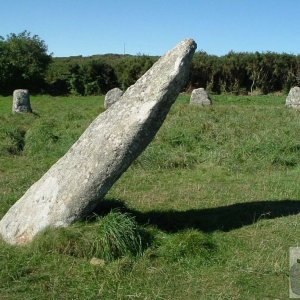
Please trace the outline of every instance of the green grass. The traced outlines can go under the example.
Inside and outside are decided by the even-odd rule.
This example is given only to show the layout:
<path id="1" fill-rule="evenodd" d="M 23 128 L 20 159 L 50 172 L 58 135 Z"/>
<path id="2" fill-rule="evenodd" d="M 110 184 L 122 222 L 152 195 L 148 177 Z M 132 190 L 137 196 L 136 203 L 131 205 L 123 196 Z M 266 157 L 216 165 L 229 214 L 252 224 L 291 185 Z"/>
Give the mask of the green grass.
<path id="1" fill-rule="evenodd" d="M 288 248 L 299 245 L 300 228 L 299 224 L 300 196 L 298 181 L 300 174 L 300 112 L 284 108 L 285 97 L 272 95 L 264 96 L 235 96 L 227 95 L 213 96 L 214 107 L 204 107 L 189 106 L 189 95 L 181 95 L 177 100 L 161 129 L 150 145 L 113 187 L 91 216 L 65 229 L 48 230 L 40 235 L 31 245 L 23 247 L 12 247 L 0 241 L 0 299 L 288 299 Z M 95 117 L 103 111 L 103 97 L 84 97 L 72 98 L 37 96 L 31 99 L 34 114 L 16 115 L 11 114 L 11 97 L 0 97 L 0 219 L 19 197 L 60 157 L 64 154 Z M 103 258 L 106 262 L 104 266 L 93 266 L 89 262 L 92 257 Z"/>
<path id="2" fill-rule="evenodd" d="M 68 255 L 80 258 L 90 259 L 94 257 L 107 261 L 111 261 L 126 256 L 131 256 L 133 257 L 141 255 L 143 248 L 148 246 L 145 236 L 133 217 L 126 213 L 121 213 L 117 211 L 113 211 L 102 217 L 95 216 L 92 222 L 79 223 L 73 226 L 67 228 L 53 229 L 48 229 L 43 232 L 35 239 L 30 247 L 38 252 L 62 254 Z"/>

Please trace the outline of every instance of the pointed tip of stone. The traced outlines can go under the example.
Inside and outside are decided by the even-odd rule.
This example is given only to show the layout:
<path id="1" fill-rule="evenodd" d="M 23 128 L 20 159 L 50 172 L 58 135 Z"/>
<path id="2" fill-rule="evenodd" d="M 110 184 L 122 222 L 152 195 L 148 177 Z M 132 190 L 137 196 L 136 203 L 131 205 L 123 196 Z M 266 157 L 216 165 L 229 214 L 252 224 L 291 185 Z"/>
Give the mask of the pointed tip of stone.
<path id="1" fill-rule="evenodd" d="M 185 43 L 191 47 L 197 48 L 197 44 L 194 39 L 190 38 L 186 38 L 188 39 L 183 40 L 183 43 Z"/>
<path id="2" fill-rule="evenodd" d="M 191 38 L 187 38 L 178 43 L 170 52 L 174 50 L 177 51 L 177 48 L 179 51 L 183 50 L 186 54 L 186 51 L 192 54 L 196 51 L 197 47 L 197 46 L 196 42 L 192 39 Z M 180 49 L 182 50 L 179 50 Z"/>

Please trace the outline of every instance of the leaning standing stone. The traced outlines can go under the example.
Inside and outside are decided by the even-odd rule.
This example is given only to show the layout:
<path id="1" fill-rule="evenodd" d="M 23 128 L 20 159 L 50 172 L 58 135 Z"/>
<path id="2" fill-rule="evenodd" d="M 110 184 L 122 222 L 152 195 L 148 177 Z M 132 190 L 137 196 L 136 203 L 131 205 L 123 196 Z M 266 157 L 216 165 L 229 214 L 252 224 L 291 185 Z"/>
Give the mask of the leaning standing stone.
<path id="1" fill-rule="evenodd" d="M 135 158 L 142 152 L 151 141 L 162 124 L 173 103 L 184 85 L 187 78 L 196 44 L 193 40 L 185 40 L 163 56 L 132 86 L 123 94 L 122 99 L 95 119 L 69 151 L 45 173 L 43 177 L 31 186 L 23 196 L 13 205 L 0 222 L 0 234 L 4 240 L 11 244 L 25 244 L 31 241 L 35 235 L 47 227 L 67 226 L 71 223 L 85 216 L 93 210 L 96 205 L 105 195 L 114 183 L 130 165 Z"/>
<path id="2" fill-rule="evenodd" d="M 212 105 L 212 101 L 208 94 L 205 90 L 204 88 L 193 89 L 191 96 L 190 103 L 196 105 L 207 106 Z"/>
<path id="3" fill-rule="evenodd" d="M 121 89 L 117 88 L 114 88 L 107 92 L 107 93 L 105 97 L 104 104 L 104 108 L 107 109 L 120 99 L 123 94 L 123 91 Z"/>
<path id="4" fill-rule="evenodd" d="M 12 107 L 13 112 L 22 113 L 28 112 L 32 112 L 31 106 L 30 103 L 30 98 L 29 91 L 25 89 L 18 89 L 13 92 L 13 109 Z"/>
<path id="5" fill-rule="evenodd" d="M 292 87 L 286 99 L 286 106 L 289 107 L 297 109 L 300 109 L 300 87 Z"/>

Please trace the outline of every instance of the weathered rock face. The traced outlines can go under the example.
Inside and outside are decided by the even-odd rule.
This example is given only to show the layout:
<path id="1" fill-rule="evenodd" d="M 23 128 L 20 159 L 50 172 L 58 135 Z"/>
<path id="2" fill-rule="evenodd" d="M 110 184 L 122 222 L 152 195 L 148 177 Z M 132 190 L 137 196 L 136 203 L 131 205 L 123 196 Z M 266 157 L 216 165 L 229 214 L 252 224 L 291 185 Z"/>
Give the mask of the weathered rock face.
<path id="1" fill-rule="evenodd" d="M 90 212 L 132 162 L 145 148 L 153 138 L 163 122 L 170 108 L 185 82 L 196 45 L 193 40 L 185 40 L 158 60 L 133 86 L 129 87 L 122 97 L 122 101 L 118 102 L 96 118 L 79 139 L 63 157 L 48 170 L 41 179 L 31 186 L 21 199 L 14 204 L 0 222 L 0 234 L 5 241 L 12 244 L 24 244 L 30 242 L 37 233 L 49 226 L 66 226 Z"/>
<path id="2" fill-rule="evenodd" d="M 286 99 L 286 106 L 289 107 L 293 108 L 300 109 L 300 87 L 292 87 Z"/>
<path id="3" fill-rule="evenodd" d="M 212 101 L 209 96 L 207 92 L 206 92 L 204 88 L 193 89 L 191 96 L 190 103 L 191 104 L 205 106 L 212 105 Z"/>
<path id="4" fill-rule="evenodd" d="M 29 91 L 25 89 L 18 89 L 13 92 L 13 104 L 12 111 L 15 112 L 19 113 L 32 112 L 30 101 Z"/>
<path id="5" fill-rule="evenodd" d="M 104 108 L 107 109 L 115 103 L 122 97 L 123 93 L 123 91 L 122 90 L 118 88 L 114 88 L 107 92 L 106 96 L 105 97 L 104 104 Z"/>

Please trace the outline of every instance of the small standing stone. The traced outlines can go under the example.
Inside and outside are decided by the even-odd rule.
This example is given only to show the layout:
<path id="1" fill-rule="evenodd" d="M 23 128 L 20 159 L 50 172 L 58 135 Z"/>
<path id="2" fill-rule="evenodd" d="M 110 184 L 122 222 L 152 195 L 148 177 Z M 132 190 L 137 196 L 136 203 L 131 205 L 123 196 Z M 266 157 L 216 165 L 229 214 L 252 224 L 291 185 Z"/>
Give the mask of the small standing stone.
<path id="1" fill-rule="evenodd" d="M 300 87 L 292 87 L 286 99 L 286 106 L 289 107 L 297 109 L 300 109 Z"/>
<path id="2" fill-rule="evenodd" d="M 197 88 L 199 89 L 194 89 L 192 92 L 190 102 L 191 104 L 198 105 L 207 106 L 212 105 L 212 101 L 208 94 L 205 90 L 204 88 Z"/>
<path id="3" fill-rule="evenodd" d="M 117 88 L 114 88 L 107 92 L 107 93 L 105 97 L 104 104 L 104 108 L 107 109 L 120 99 L 123 94 L 123 91 L 121 89 Z"/>
<path id="4" fill-rule="evenodd" d="M 30 103 L 30 98 L 29 91 L 25 89 L 18 89 L 13 92 L 13 109 L 12 107 L 13 112 L 22 113 L 28 112 L 32 112 L 31 106 Z"/>

